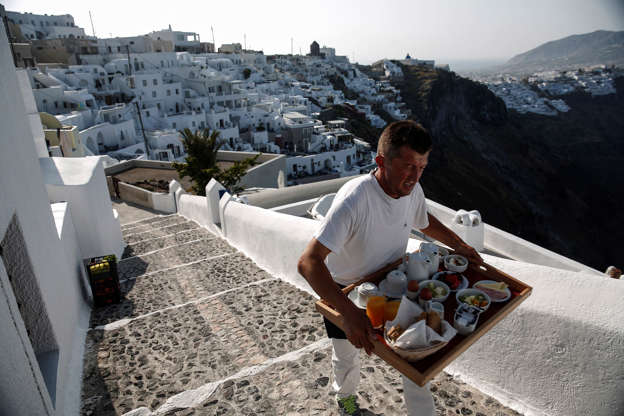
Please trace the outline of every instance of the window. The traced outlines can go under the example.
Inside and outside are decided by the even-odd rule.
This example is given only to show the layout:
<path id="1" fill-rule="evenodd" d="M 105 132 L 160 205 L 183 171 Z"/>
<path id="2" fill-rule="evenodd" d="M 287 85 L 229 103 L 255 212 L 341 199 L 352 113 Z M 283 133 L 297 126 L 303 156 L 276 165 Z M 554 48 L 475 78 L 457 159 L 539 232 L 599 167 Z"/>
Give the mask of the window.
<path id="1" fill-rule="evenodd" d="M 168 89 L 167 92 L 167 96 L 171 96 L 171 90 Z"/>
<path id="2" fill-rule="evenodd" d="M 142 84 L 145 88 L 147 85 L 147 80 L 143 79 L 145 80 L 142 80 Z"/>
<path id="3" fill-rule="evenodd" d="M 160 111 L 161 109 L 161 104 L 159 103 L 157 103 L 157 107 Z"/>
<path id="4" fill-rule="evenodd" d="M 172 126 L 175 130 L 177 128 L 177 124 L 178 123 L 174 122 L 173 121 Z"/>
<path id="5" fill-rule="evenodd" d="M 158 85 L 157 79 L 153 79 L 153 84 L 154 86 Z"/>
<path id="6" fill-rule="evenodd" d="M 179 95 L 179 89 L 176 89 L 175 92 L 176 95 Z"/>
<path id="7" fill-rule="evenodd" d="M 157 92 L 156 91 L 152 91 L 152 97 L 155 98 L 157 97 Z"/>
<path id="8" fill-rule="evenodd" d="M 192 121 L 192 127 L 195 127 L 196 126 L 196 122 L 194 121 Z"/>

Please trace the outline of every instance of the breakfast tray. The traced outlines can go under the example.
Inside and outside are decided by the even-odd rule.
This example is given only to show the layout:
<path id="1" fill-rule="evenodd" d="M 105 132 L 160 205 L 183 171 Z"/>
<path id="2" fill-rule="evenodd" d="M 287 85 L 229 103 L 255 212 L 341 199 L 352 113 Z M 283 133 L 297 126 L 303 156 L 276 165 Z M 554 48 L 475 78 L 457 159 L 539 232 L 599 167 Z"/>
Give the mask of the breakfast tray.
<path id="1" fill-rule="evenodd" d="M 402 358 L 389 348 L 383 340 L 383 335 L 381 331 L 376 331 L 377 336 L 373 343 L 373 352 L 378 356 L 418 385 L 423 386 L 457 358 L 464 351 L 490 330 L 501 320 L 519 306 L 531 293 L 531 287 L 488 264 L 476 265 L 471 263 L 468 268 L 463 274 L 470 282 L 469 287 L 481 280 L 494 280 L 506 283 L 511 291 L 511 297 L 508 301 L 500 303 L 492 302 L 487 311 L 481 313 L 476 329 L 470 334 L 465 336 L 458 334 L 443 348 L 431 355 L 419 361 L 411 363 Z M 376 284 L 383 280 L 386 274 L 400 265 L 403 259 L 401 258 L 341 290 L 347 294 L 362 282 L 372 282 Z M 322 299 L 317 301 L 315 305 L 318 311 L 325 317 L 340 328 L 344 330 L 343 317 L 337 311 Z M 451 293 L 444 303 L 445 320 L 452 325 L 457 304 L 455 293 Z M 364 309 L 360 312 L 365 314 Z"/>

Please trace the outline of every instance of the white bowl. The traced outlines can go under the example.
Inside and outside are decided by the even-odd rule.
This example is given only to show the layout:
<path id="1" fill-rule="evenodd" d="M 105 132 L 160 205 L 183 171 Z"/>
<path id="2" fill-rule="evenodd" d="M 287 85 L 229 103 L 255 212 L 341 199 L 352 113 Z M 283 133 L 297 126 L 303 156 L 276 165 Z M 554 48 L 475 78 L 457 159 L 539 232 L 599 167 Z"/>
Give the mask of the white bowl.
<path id="1" fill-rule="evenodd" d="M 463 273 L 467 268 L 469 263 L 466 257 L 460 255 L 452 254 L 444 257 L 444 265 L 447 270 L 458 273 Z M 464 262 L 460 265 L 454 264 L 452 261 Z"/>
<path id="2" fill-rule="evenodd" d="M 444 271 L 436 273 L 432 276 L 432 280 L 440 281 L 444 283 L 443 276 L 446 274 L 458 274 L 461 278 L 461 282 L 457 289 L 451 289 L 451 292 L 453 292 L 464 289 L 468 288 L 469 284 L 468 280 L 463 274 L 451 271 Z"/>
<path id="3" fill-rule="evenodd" d="M 489 296 L 481 290 L 472 288 L 460 290 L 456 292 L 456 299 L 458 304 L 461 304 L 460 297 L 464 296 L 481 295 L 484 297 L 488 304 L 484 307 L 476 306 L 483 311 L 487 310 L 491 304 L 491 300 Z M 469 305 L 471 304 L 465 303 Z M 475 305 L 470 305 L 473 306 Z"/>
<path id="4" fill-rule="evenodd" d="M 419 289 L 417 298 L 420 305 L 421 300 L 420 293 L 424 287 L 428 287 L 429 283 L 433 283 L 435 287 L 443 287 L 446 291 L 446 295 L 442 297 L 432 297 L 431 302 L 438 302 L 442 303 L 447 299 L 451 291 L 449 287 L 443 282 L 435 280 L 425 280 L 420 282 L 419 283 Z"/>

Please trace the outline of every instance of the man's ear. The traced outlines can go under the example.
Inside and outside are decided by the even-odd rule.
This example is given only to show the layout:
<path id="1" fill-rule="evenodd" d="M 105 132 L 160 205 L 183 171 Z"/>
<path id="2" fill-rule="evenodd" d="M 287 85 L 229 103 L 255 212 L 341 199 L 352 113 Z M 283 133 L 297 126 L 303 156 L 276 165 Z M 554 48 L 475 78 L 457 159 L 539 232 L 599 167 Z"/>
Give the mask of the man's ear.
<path id="1" fill-rule="evenodd" d="M 376 163 L 379 168 L 385 168 L 385 159 L 383 155 L 377 154 L 377 155 L 375 158 Z"/>

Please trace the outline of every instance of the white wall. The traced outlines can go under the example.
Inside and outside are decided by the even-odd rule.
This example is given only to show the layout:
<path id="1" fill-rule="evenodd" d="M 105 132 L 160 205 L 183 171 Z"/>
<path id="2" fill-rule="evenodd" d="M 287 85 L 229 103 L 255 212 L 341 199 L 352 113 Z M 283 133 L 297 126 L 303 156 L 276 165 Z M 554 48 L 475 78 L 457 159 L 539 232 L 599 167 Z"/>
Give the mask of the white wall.
<path id="1" fill-rule="evenodd" d="M 50 201 L 54 202 L 65 201 L 69 202 L 73 213 L 73 220 L 80 245 L 83 258 L 94 257 L 109 254 L 114 254 L 120 259 L 123 252 L 124 245 L 119 224 L 114 218 L 112 206 L 100 157 L 86 157 L 84 158 L 48 158 L 40 159 L 40 164 Z"/>
<path id="2" fill-rule="evenodd" d="M 0 375 L 0 400 L 2 412 L 10 415 L 74 414 L 78 412 L 79 393 L 70 394 L 70 386 L 80 382 L 81 375 L 72 370 L 73 361 L 83 359 L 75 354 L 84 342 L 84 334 L 77 328 L 82 319 L 88 319 L 88 314 L 77 314 L 77 310 L 84 310 L 82 296 L 70 282 L 78 281 L 80 277 L 73 264 L 69 265 L 62 244 L 59 239 L 39 165 L 35 143 L 30 129 L 25 105 L 11 56 L 4 27 L 0 22 L 0 90 L 5 98 L 0 101 L 0 190 L 0 239 L 4 238 L 8 226 L 15 215 L 19 222 L 28 256 L 24 260 L 29 261 L 41 295 L 41 309 L 48 316 L 59 352 L 56 380 L 56 408 L 52 409 L 49 397 L 22 318 L 15 302 L 15 298 L 2 261 L 0 261 L 0 351 Z"/>

